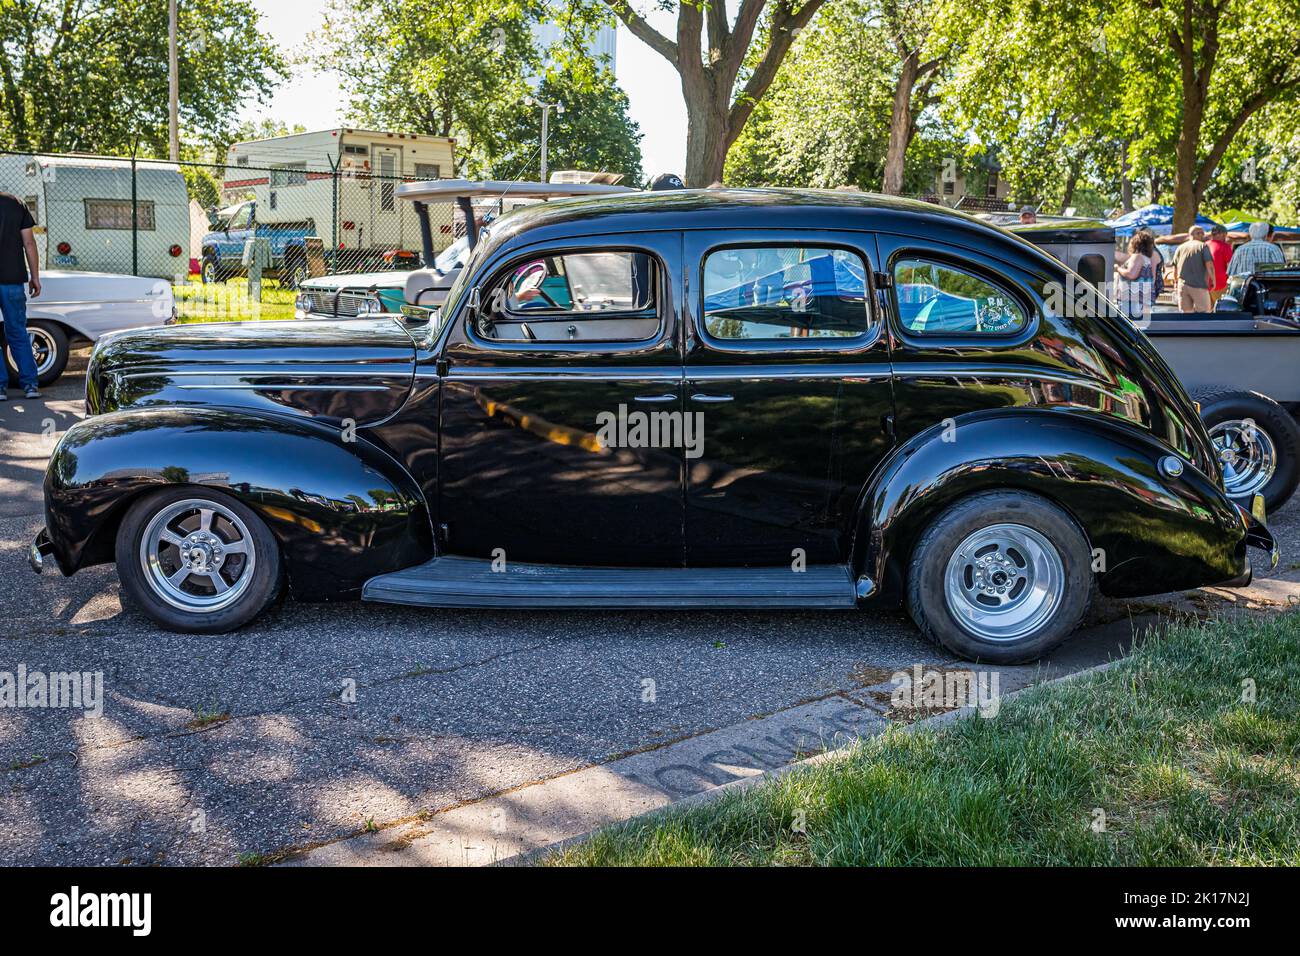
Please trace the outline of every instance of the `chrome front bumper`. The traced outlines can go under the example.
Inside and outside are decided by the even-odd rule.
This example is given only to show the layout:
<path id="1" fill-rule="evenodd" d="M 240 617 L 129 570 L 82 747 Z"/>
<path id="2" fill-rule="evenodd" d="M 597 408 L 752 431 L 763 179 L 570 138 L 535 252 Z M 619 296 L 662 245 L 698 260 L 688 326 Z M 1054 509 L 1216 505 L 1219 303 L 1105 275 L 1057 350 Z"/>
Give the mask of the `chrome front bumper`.
<path id="1" fill-rule="evenodd" d="M 1270 570 L 1276 569 L 1280 560 L 1280 550 L 1275 538 L 1267 527 L 1265 506 L 1263 496 L 1256 493 L 1252 498 L 1251 508 L 1249 510 L 1236 505 L 1246 530 L 1246 545 L 1268 552 L 1270 559 Z"/>
<path id="2" fill-rule="evenodd" d="M 28 563 L 35 574 L 42 574 L 47 564 L 46 559 L 53 554 L 53 546 L 46 529 L 42 528 L 29 547 L 28 554 Z"/>

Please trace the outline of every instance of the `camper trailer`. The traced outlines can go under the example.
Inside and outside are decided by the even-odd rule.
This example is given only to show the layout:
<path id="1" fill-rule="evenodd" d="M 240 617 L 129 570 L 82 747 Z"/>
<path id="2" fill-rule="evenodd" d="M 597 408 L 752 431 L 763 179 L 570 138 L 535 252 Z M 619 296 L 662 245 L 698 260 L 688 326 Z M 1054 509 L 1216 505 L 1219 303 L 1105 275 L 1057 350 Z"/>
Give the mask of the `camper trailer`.
<path id="1" fill-rule="evenodd" d="M 0 189 L 22 199 L 32 211 L 42 267 L 49 268 L 173 279 L 188 272 L 190 218 L 189 201 L 183 176 L 176 164 L 140 161 L 133 168 L 130 160 L 71 155 L 0 154 Z M 132 223 L 133 204 L 137 214 L 135 229 Z"/>
<path id="2" fill-rule="evenodd" d="M 404 180 L 436 180 L 453 175 L 454 140 L 444 137 L 342 128 L 236 143 L 229 150 L 223 186 L 224 215 L 202 245 L 204 279 L 222 279 L 242 271 L 244 243 L 251 237 L 270 239 L 272 269 L 295 285 L 307 266 L 303 243 L 308 236 L 319 237 L 327 253 L 326 264 L 331 271 L 370 271 L 417 266 L 421 247 L 420 223 L 412 204 L 398 202 L 396 188 Z M 440 250 L 453 240 L 453 210 L 450 204 L 437 217 L 435 244 Z"/>

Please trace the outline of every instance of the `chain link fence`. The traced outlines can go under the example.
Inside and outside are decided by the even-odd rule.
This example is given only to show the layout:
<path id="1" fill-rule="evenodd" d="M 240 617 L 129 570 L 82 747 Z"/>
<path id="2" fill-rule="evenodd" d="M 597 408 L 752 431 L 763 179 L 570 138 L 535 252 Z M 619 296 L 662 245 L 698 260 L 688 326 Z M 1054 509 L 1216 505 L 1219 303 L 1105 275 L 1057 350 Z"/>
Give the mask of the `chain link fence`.
<path id="1" fill-rule="evenodd" d="M 43 270 L 71 270 L 147 277 L 170 283 L 183 321 L 292 317 L 297 286 L 312 277 L 329 274 L 408 270 L 422 264 L 421 226 L 414 204 L 397 197 L 397 185 L 412 179 L 359 170 L 295 163 L 290 166 L 227 165 L 77 154 L 26 153 L 0 149 L 0 191 L 17 196 L 32 210 Z M 428 206 L 434 252 L 441 251 L 464 230 L 453 204 Z"/>

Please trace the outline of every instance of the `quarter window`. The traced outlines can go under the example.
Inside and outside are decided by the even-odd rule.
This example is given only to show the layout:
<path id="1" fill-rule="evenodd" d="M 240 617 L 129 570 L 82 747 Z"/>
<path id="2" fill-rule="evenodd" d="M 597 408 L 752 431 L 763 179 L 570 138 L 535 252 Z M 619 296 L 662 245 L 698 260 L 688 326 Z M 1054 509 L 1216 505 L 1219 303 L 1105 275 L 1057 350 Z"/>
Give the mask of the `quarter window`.
<path id="1" fill-rule="evenodd" d="M 954 334 L 1010 334 L 1021 330 L 1028 324 L 1025 312 L 1012 296 L 991 283 L 968 272 L 943 263 L 916 259 L 902 259 L 895 264 L 893 273 L 899 317 L 904 328 L 912 332 L 937 335 Z"/>
<path id="2" fill-rule="evenodd" d="M 476 330 L 485 338 L 497 341 L 527 342 L 566 341 L 627 342 L 653 339 L 660 326 L 658 307 L 658 267 L 655 259 L 646 253 L 631 251 L 602 251 L 539 255 L 513 264 L 483 294 Z"/>
<path id="3" fill-rule="evenodd" d="M 703 283 L 705 331 L 714 339 L 758 341 L 845 338 L 859 337 L 871 330 L 871 320 L 867 297 L 866 266 L 858 254 L 842 249 L 773 246 L 726 248 L 710 253 L 705 260 Z"/>

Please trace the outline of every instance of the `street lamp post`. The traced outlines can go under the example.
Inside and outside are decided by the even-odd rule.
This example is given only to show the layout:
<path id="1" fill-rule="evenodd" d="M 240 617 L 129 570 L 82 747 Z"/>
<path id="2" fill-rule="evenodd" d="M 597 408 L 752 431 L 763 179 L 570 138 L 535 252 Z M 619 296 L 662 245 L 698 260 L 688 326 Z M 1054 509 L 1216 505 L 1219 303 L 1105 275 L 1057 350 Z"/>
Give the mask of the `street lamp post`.
<path id="1" fill-rule="evenodd" d="M 563 105 L 559 103 L 546 103 L 530 96 L 525 99 L 525 104 L 529 106 L 538 106 L 542 109 L 541 134 L 540 182 L 547 182 L 548 157 L 549 112 L 554 109 L 557 116 L 563 115 L 564 109 Z"/>
<path id="2" fill-rule="evenodd" d="M 178 84 L 177 23 L 178 16 L 177 7 L 177 0 L 168 0 L 168 64 L 169 86 L 168 106 L 169 126 L 169 158 L 173 163 L 179 160 Z"/>

